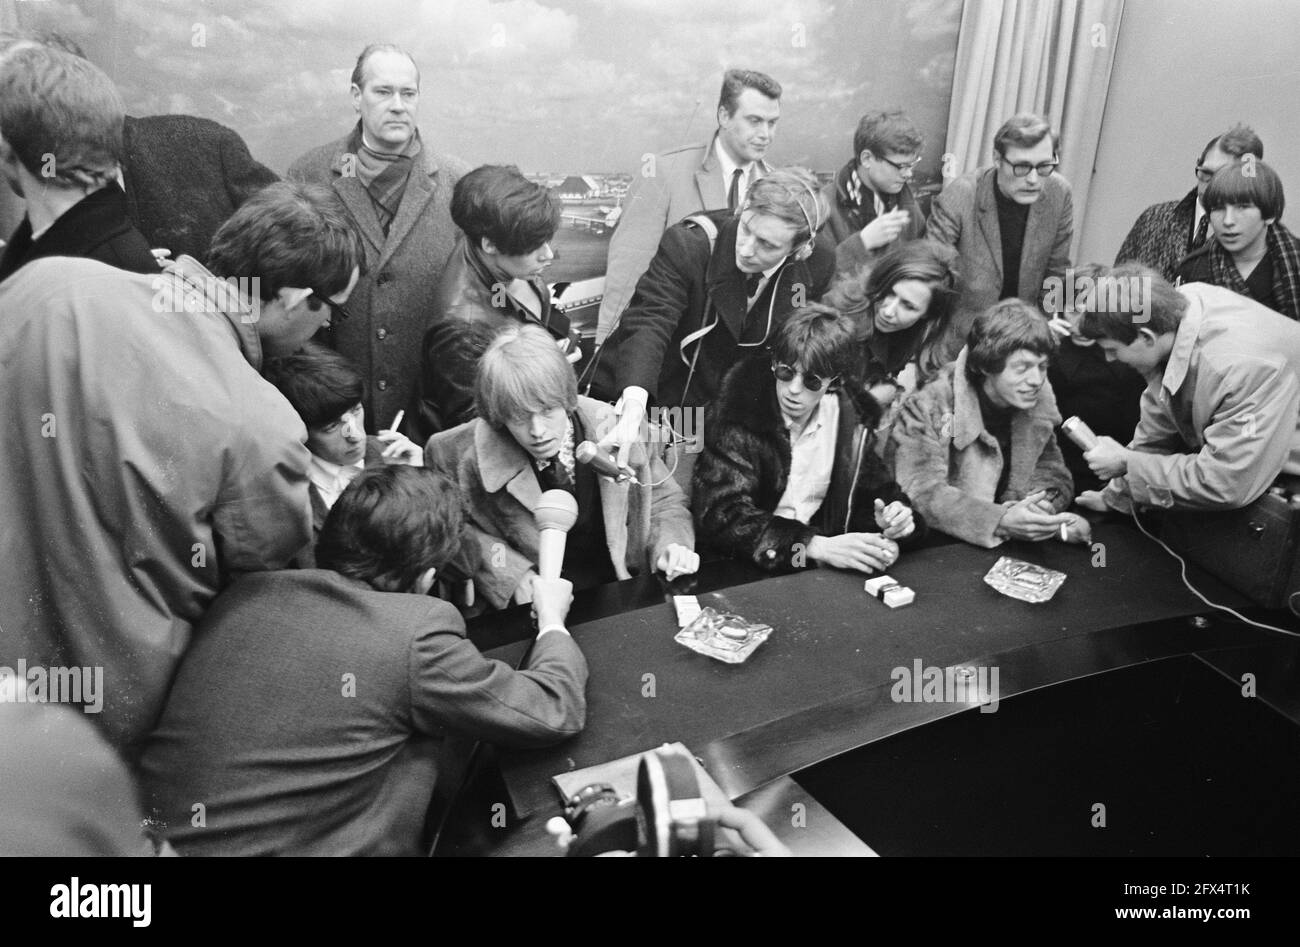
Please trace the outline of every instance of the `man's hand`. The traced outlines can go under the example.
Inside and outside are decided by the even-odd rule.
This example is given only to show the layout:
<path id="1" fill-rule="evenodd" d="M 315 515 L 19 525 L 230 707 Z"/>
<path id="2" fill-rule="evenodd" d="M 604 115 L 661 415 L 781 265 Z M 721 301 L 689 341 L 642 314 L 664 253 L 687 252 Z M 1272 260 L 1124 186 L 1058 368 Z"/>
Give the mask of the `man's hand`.
<path id="1" fill-rule="evenodd" d="M 1100 491 L 1084 491 L 1075 498 L 1075 504 L 1081 508 L 1096 512 L 1107 512 L 1109 508 Z"/>
<path id="2" fill-rule="evenodd" d="M 1128 470 L 1127 461 L 1129 450 L 1108 436 L 1100 436 L 1093 448 L 1083 454 L 1093 473 L 1103 480 L 1109 480 L 1126 475 Z"/>
<path id="3" fill-rule="evenodd" d="M 1065 339 L 1070 338 L 1074 333 L 1074 325 L 1071 320 L 1063 316 L 1056 316 L 1049 319 L 1048 325 L 1060 338 Z"/>
<path id="4" fill-rule="evenodd" d="M 910 215 L 908 211 L 901 209 L 896 209 L 878 216 L 863 228 L 859 235 L 865 248 L 870 251 L 890 244 L 898 238 L 902 230 L 909 223 Z"/>
<path id="5" fill-rule="evenodd" d="M 898 559 L 899 551 L 896 543 L 877 533 L 847 533 L 832 537 L 814 536 L 808 545 L 807 553 L 810 558 L 834 567 L 865 572 L 884 571 Z"/>
<path id="6" fill-rule="evenodd" d="M 655 562 L 655 569 L 665 574 L 666 578 L 670 581 L 682 575 L 694 574 L 699 568 L 700 560 L 698 554 L 681 544 L 673 543 L 666 547 Z"/>
<path id="7" fill-rule="evenodd" d="M 1065 528 L 1065 532 L 1061 537 L 1064 542 L 1075 544 L 1089 544 L 1092 538 L 1091 525 L 1088 520 L 1078 514 L 1064 513 L 1063 515 L 1070 517 L 1071 521 Z"/>
<path id="8" fill-rule="evenodd" d="M 755 814 L 728 804 L 716 813 L 718 823 L 725 828 L 736 831 L 743 842 L 754 850 L 753 855 L 764 857 L 792 857 L 792 852 L 775 835 L 767 825 Z"/>
<path id="9" fill-rule="evenodd" d="M 562 579 L 544 579 L 535 573 L 529 573 L 532 577 L 532 596 L 533 610 L 539 630 L 555 624 L 565 626 L 566 619 L 573 600 L 573 587 L 570 581 Z"/>
<path id="10" fill-rule="evenodd" d="M 386 445 L 381 456 L 385 463 L 390 465 L 401 464 L 416 466 L 423 466 L 423 450 L 403 435 L 393 430 L 385 430 L 378 433 L 377 438 Z"/>
<path id="11" fill-rule="evenodd" d="M 625 389 L 615 409 L 618 416 L 618 421 L 613 428 L 600 439 L 596 446 L 607 453 L 616 453 L 615 460 L 618 466 L 627 470 L 630 479 L 632 472 L 628 464 L 631 446 L 641 439 L 642 430 L 646 418 L 647 392 L 639 387 L 631 386 Z"/>
<path id="12" fill-rule="evenodd" d="M 1060 535 L 1060 526 L 1072 522 L 1071 514 L 1050 513 L 1044 508 L 1043 503 L 1047 496 L 1047 491 L 1036 491 L 1023 499 L 1007 507 L 997 527 L 997 534 L 1009 538 L 1033 541 L 1044 541 Z"/>
<path id="13" fill-rule="evenodd" d="M 537 573 L 531 569 L 524 574 L 514 592 L 513 597 L 516 604 L 527 604 L 532 602 L 533 598 L 533 581 L 539 577 Z"/>
<path id="14" fill-rule="evenodd" d="M 913 513 L 912 509 L 900 501 L 893 501 L 887 506 L 878 497 L 875 501 L 875 522 L 883 530 L 882 534 L 885 538 L 893 540 L 904 538 L 912 534 L 915 528 Z"/>
<path id="15" fill-rule="evenodd" d="M 868 392 L 883 409 L 888 409 L 897 398 L 901 390 L 899 386 L 889 382 L 882 382 L 868 388 Z"/>

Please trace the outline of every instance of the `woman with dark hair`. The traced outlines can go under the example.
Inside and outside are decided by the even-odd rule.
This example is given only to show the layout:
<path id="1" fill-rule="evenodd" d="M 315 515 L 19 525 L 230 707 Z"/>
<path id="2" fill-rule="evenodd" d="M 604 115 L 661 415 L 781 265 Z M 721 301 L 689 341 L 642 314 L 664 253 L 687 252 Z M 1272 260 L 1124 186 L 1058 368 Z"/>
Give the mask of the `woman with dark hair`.
<path id="1" fill-rule="evenodd" d="M 957 254 L 951 247 L 928 240 L 918 240 L 895 245 L 876 260 L 875 265 L 839 279 L 822 301 L 855 320 L 861 352 L 859 383 L 880 408 L 882 416 L 888 416 L 905 391 L 897 376 L 912 359 L 918 362 L 918 386 L 934 377 L 942 366 L 942 348 L 939 343 L 950 320 L 958 293 Z"/>
<path id="2" fill-rule="evenodd" d="M 1275 170 L 1252 155 L 1218 169 L 1205 192 L 1203 203 L 1210 217 L 1214 238 L 1182 260 L 1177 270 L 1176 283 L 1203 282 L 1233 290 L 1293 319 L 1300 319 L 1300 242 L 1280 221 L 1285 204 L 1283 185 Z"/>
<path id="3" fill-rule="evenodd" d="M 879 419 L 879 406 L 857 386 L 844 383 L 854 374 L 857 349 L 853 321 L 822 304 L 798 310 L 780 330 L 770 358 L 754 356 L 733 367 L 724 380 L 720 396 L 706 429 L 704 450 L 695 467 L 692 502 L 698 537 L 716 550 L 751 562 L 768 572 L 788 572 L 817 562 L 866 572 L 887 569 L 898 557 L 900 545 L 919 541 L 926 528 L 873 449 L 874 429 Z"/>

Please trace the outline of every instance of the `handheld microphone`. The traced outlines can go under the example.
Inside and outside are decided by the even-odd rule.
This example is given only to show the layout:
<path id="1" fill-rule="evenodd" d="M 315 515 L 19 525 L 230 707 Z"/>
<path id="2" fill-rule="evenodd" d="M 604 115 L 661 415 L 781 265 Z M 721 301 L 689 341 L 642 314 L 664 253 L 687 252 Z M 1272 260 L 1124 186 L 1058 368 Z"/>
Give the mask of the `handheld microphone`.
<path id="1" fill-rule="evenodd" d="M 1061 429 L 1084 453 L 1097 445 L 1098 439 L 1092 430 L 1077 416 L 1073 416 L 1062 423 Z"/>
<path id="2" fill-rule="evenodd" d="M 535 522 L 539 531 L 538 574 L 545 579 L 559 579 L 565 554 L 567 534 L 576 521 L 578 511 L 576 501 L 571 494 L 563 490 L 550 490 L 543 493 L 534 512 Z"/>
<path id="3" fill-rule="evenodd" d="M 617 481 L 628 478 L 627 470 L 619 467 L 610 456 L 601 452 L 595 443 L 588 440 L 582 442 L 576 447 L 575 454 L 576 460 L 591 467 L 598 473 Z"/>

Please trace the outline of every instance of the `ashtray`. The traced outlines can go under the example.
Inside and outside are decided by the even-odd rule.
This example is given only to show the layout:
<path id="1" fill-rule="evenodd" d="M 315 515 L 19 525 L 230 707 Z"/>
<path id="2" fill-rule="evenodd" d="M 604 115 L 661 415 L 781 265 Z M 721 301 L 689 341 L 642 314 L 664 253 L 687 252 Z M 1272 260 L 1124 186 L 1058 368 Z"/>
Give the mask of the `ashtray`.
<path id="1" fill-rule="evenodd" d="M 730 664 L 742 663 L 766 640 L 773 630 L 770 625 L 751 622 L 738 615 L 718 611 L 711 607 L 705 607 L 693 621 L 675 635 L 674 640 L 692 650 Z"/>
<path id="2" fill-rule="evenodd" d="M 984 581 L 1003 594 L 1025 602 L 1040 603 L 1050 600 L 1066 579 L 1066 574 L 1030 563 L 1002 556 L 985 576 Z"/>

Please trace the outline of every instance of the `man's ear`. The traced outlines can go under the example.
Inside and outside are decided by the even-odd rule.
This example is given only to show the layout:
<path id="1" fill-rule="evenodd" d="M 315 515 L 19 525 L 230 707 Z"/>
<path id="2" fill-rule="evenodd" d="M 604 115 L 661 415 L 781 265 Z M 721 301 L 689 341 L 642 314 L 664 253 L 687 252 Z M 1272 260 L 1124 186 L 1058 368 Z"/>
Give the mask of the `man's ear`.
<path id="1" fill-rule="evenodd" d="M 305 289 L 282 287 L 277 294 L 286 312 L 291 310 L 312 294 L 313 290 L 309 289 Z"/>
<path id="2" fill-rule="evenodd" d="M 436 576 L 437 569 L 431 567 L 420 574 L 413 585 L 411 590 L 413 594 L 422 595 L 427 595 L 432 587 Z"/>
<path id="3" fill-rule="evenodd" d="M 858 157 L 859 164 L 863 165 L 865 164 L 874 157 L 870 149 L 863 149 Z"/>
<path id="4" fill-rule="evenodd" d="M 354 82 L 350 87 L 352 102 L 355 111 L 359 114 L 361 110 L 361 100 L 362 92 L 360 87 Z"/>
<path id="5" fill-rule="evenodd" d="M 720 126 L 731 117 L 727 111 L 725 105 L 719 104 L 717 111 L 717 124 Z"/>
<path id="6" fill-rule="evenodd" d="M 1150 346 L 1155 344 L 1159 337 L 1151 328 L 1143 327 L 1138 330 L 1138 338 L 1142 339 L 1144 343 Z"/>
<path id="7" fill-rule="evenodd" d="M 487 237 L 480 237 L 480 251 L 488 255 L 495 256 L 500 254 L 499 250 L 491 239 Z"/>

